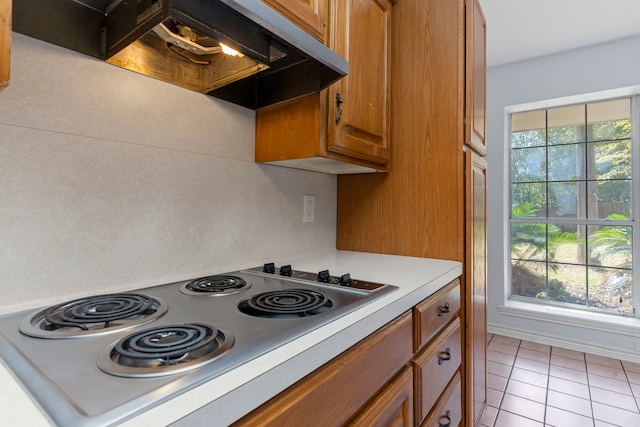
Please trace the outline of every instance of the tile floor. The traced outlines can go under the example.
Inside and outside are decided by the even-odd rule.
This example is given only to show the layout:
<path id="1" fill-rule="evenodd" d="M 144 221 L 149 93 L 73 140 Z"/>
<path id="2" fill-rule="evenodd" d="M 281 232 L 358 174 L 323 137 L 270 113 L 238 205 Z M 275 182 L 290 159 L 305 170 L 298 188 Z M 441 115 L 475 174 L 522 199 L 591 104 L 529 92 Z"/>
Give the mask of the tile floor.
<path id="1" fill-rule="evenodd" d="M 611 426 L 628 427 L 640 427 L 640 364 L 632 363 L 497 335 L 489 335 L 487 358 L 488 405 L 482 419 L 482 427 L 607 427 Z"/>

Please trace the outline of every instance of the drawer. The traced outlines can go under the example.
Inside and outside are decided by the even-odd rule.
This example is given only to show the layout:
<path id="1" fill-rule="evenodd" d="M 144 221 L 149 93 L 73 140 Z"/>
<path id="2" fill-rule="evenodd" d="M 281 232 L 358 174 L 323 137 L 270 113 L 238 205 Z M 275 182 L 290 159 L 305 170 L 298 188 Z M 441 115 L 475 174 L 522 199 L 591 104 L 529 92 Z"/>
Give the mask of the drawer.
<path id="1" fill-rule="evenodd" d="M 457 372 L 454 378 L 444 392 L 440 399 L 427 419 L 421 427 L 455 427 L 459 426 L 462 420 L 462 404 L 461 385 L 460 374 Z"/>
<path id="2" fill-rule="evenodd" d="M 413 311 L 414 323 L 414 352 L 416 352 L 423 346 L 448 324 L 452 319 L 458 315 L 460 307 L 460 281 L 457 279 L 452 282 L 437 292 L 414 307 Z"/>
<path id="3" fill-rule="evenodd" d="M 461 343 L 461 319 L 457 317 L 421 352 L 412 360 L 414 372 L 416 425 L 419 425 L 425 419 L 449 382 L 460 367 L 462 358 Z"/>

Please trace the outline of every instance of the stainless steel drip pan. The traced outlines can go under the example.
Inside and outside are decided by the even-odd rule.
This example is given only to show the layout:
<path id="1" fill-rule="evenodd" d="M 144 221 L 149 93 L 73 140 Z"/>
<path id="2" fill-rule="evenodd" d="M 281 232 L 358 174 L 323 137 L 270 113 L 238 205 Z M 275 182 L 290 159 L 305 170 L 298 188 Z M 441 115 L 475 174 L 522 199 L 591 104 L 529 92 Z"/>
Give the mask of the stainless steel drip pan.
<path id="1" fill-rule="evenodd" d="M 397 288 L 388 284 L 379 287 L 364 283 L 361 290 L 333 284 L 324 284 L 261 273 L 256 270 L 227 273 L 243 278 L 251 285 L 245 291 L 213 297 L 183 294 L 180 289 L 187 281 L 131 291 L 165 300 L 169 308 L 164 315 L 147 324 L 104 334 L 90 335 L 68 339 L 50 339 L 29 337 L 19 332 L 20 323 L 34 311 L 16 313 L 0 317 L 0 355 L 10 369 L 54 423 L 61 426 L 105 426 L 117 424 L 218 376 L 229 370 L 334 320 Z M 154 326 L 176 325 L 181 323 L 206 323 L 232 334 L 234 341 L 233 346 L 213 362 L 191 371 L 159 377 L 127 378 L 106 374 L 96 366 L 102 351 L 134 331 Z M 261 292 L 293 288 L 314 290 L 322 293 L 333 302 L 331 309 L 322 313 L 305 317 L 264 319 L 242 313 L 236 308 L 243 299 Z"/>

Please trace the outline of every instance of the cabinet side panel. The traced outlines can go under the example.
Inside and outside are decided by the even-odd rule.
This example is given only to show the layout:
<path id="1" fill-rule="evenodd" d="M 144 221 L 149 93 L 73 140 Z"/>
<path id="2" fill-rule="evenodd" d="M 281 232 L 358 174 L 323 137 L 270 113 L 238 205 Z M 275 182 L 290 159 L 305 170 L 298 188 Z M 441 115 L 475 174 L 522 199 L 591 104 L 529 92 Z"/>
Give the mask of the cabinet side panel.
<path id="1" fill-rule="evenodd" d="M 313 157 L 320 154 L 320 94 L 311 95 L 260 109 L 256 111 L 256 129 L 255 162 L 264 162 Z"/>
<path id="2" fill-rule="evenodd" d="M 459 2 L 431 0 L 422 1 L 399 1 L 392 7 L 391 65 L 391 114 L 392 118 L 389 174 L 385 176 L 339 176 L 338 181 L 338 213 L 337 244 L 339 249 L 459 260 L 463 259 L 464 212 L 463 207 L 463 158 L 460 148 L 463 143 L 463 70 L 459 67 L 464 60 L 459 31 L 461 7 Z"/>
<path id="3" fill-rule="evenodd" d="M 467 299 L 466 313 L 467 333 L 467 395 L 469 408 L 468 421 L 473 421 L 477 426 L 486 402 L 486 250 L 486 162 L 472 151 L 466 151 L 467 183 L 467 240 L 466 244 L 467 252 L 466 272 L 465 276 Z"/>

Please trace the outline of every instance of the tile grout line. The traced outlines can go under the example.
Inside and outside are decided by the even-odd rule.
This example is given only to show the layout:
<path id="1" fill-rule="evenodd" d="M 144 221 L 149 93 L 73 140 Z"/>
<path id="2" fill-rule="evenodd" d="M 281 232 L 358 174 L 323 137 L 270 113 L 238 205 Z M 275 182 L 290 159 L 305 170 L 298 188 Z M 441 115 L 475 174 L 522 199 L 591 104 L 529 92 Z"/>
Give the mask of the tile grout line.
<path id="1" fill-rule="evenodd" d="M 551 374 L 551 362 L 553 347 L 549 345 L 549 352 L 548 356 L 549 356 L 547 367 L 547 381 L 545 395 L 545 402 L 544 411 L 543 426 L 547 426 L 547 414 L 549 395 L 549 390 Z"/>
<path id="2" fill-rule="evenodd" d="M 497 422 L 498 417 L 501 411 L 511 413 L 520 417 L 528 419 L 533 421 L 538 422 L 538 421 L 532 418 L 505 410 L 502 409 L 502 405 L 506 394 L 507 394 L 507 389 L 510 383 L 513 371 L 516 367 L 515 366 L 522 344 L 522 340 L 519 340 L 517 348 L 516 353 L 512 362 L 510 371 L 504 391 L 502 395 L 496 416 L 493 426 L 494 427 Z M 546 418 L 547 397 L 545 392 L 545 401 L 542 425 L 544 426 Z M 547 376 L 547 392 L 548 390 L 549 376 Z M 519 397 L 521 396 L 513 395 Z M 549 366 L 547 369 L 549 370 Z"/>
<path id="3" fill-rule="evenodd" d="M 588 366 L 586 353 L 583 352 L 583 361 L 585 366 L 585 370 L 587 383 L 587 390 L 589 394 L 589 404 L 591 409 L 592 419 L 592 423 L 594 427 L 595 427 L 595 412 L 593 406 L 593 397 L 591 392 L 591 388 L 589 374 L 589 368 Z"/>
<path id="4" fill-rule="evenodd" d="M 629 376 L 623 362 L 621 361 L 622 368 L 630 390 L 632 396 L 636 404 L 636 408 L 638 409 L 638 413 L 640 413 L 640 405 L 633 389 L 632 384 L 629 378 Z"/>

